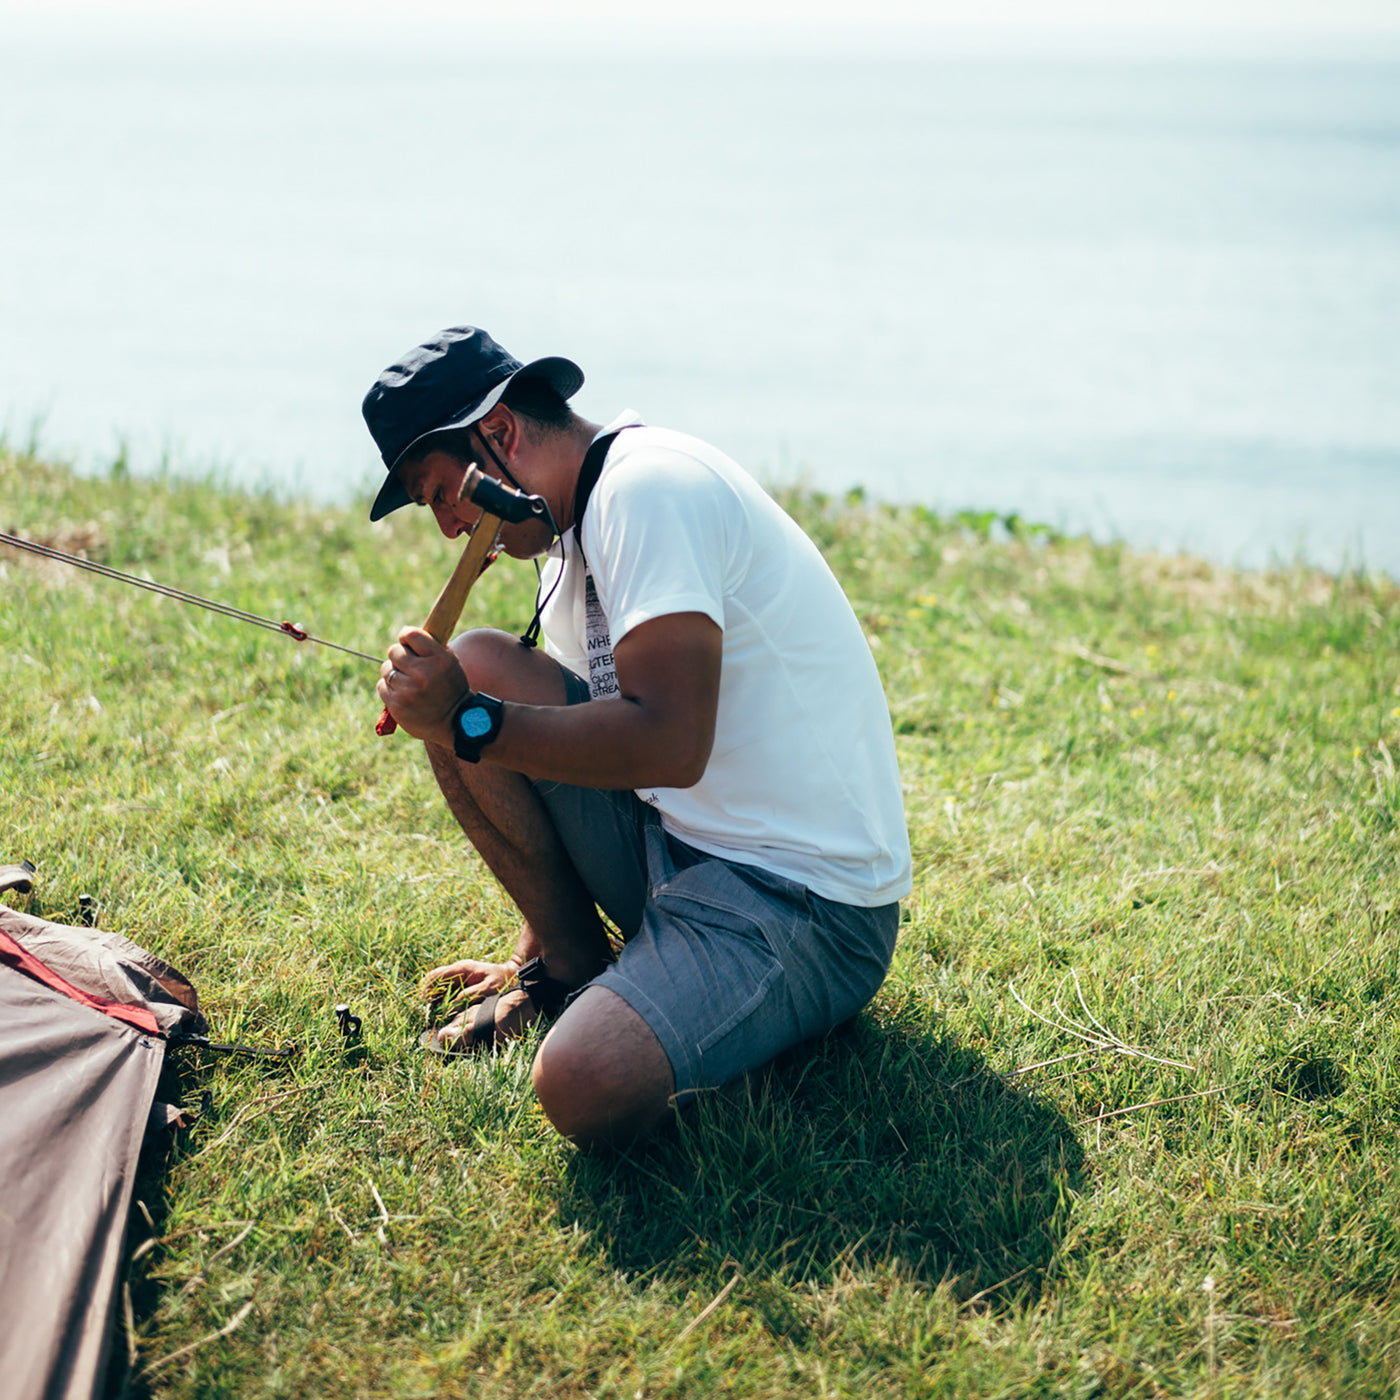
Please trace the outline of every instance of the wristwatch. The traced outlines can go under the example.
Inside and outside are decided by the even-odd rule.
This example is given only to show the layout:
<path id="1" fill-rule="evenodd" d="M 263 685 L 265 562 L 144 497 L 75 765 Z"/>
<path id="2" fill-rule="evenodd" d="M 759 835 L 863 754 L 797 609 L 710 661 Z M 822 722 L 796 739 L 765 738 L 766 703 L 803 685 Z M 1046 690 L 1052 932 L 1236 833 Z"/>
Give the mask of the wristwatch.
<path id="1" fill-rule="evenodd" d="M 461 760 L 472 763 L 479 762 L 482 749 L 496 738 L 501 728 L 504 707 L 500 700 L 485 693 L 476 692 L 468 694 L 455 710 L 450 721 L 455 755 Z"/>

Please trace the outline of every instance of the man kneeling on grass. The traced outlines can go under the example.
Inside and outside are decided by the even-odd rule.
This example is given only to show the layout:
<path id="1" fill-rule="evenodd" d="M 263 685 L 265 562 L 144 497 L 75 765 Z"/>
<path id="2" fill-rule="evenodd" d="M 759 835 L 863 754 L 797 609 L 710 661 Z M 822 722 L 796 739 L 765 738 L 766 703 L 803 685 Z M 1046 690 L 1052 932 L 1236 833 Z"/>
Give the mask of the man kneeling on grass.
<path id="1" fill-rule="evenodd" d="M 523 365 L 478 328 L 456 327 L 412 351 L 377 379 L 363 412 L 389 472 L 370 514 L 374 521 L 409 502 L 427 507 L 449 539 L 472 530 L 482 511 L 458 496 L 469 466 L 544 501 L 540 517 L 501 528 L 498 547 L 515 559 L 544 559 L 536 619 L 524 640 L 486 628 L 467 631 L 445 649 L 423 630 L 406 628 L 389 651 L 377 692 L 398 724 L 423 742 L 449 808 L 524 918 L 514 956 L 504 964 L 464 960 L 429 975 L 478 995 L 461 1017 L 424 1038 L 430 1049 L 455 1054 L 518 1034 L 541 1016 L 553 1022 L 532 1066 L 535 1090 L 553 1126 L 579 1144 L 631 1138 L 701 1091 L 721 1086 L 851 1017 L 873 996 L 888 970 L 898 927 L 898 900 L 911 890 L 910 853 L 888 709 L 863 631 L 817 548 L 747 474 L 711 445 L 623 414 L 603 428 L 578 416 L 567 402 L 584 381 L 577 365 L 555 357 Z M 600 909 L 625 940 L 615 961 Z"/>

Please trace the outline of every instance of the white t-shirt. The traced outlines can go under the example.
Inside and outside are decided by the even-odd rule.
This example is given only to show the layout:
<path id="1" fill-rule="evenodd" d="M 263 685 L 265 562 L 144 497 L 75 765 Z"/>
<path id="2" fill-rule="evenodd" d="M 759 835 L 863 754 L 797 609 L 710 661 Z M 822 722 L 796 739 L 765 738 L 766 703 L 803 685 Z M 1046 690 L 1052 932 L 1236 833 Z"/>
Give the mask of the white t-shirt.
<path id="1" fill-rule="evenodd" d="M 644 621 L 679 612 L 702 612 L 724 630 L 715 744 L 702 779 L 690 788 L 639 790 L 638 796 L 660 809 L 665 830 L 702 851 L 766 868 L 843 903 L 873 908 L 904 897 L 911 890 L 911 857 L 888 707 L 869 646 L 841 588 L 814 544 L 750 476 L 720 451 L 686 434 L 634 426 L 614 440 L 583 518 L 582 545 L 595 590 L 594 696 L 607 690 L 597 671 L 609 644 L 598 641 L 598 606 L 614 645 Z M 586 680 L 590 674 L 585 571 L 570 529 L 563 538 L 563 559 L 552 557 L 544 566 L 542 630 L 549 653 Z M 603 431 L 640 421 L 629 412 Z"/>

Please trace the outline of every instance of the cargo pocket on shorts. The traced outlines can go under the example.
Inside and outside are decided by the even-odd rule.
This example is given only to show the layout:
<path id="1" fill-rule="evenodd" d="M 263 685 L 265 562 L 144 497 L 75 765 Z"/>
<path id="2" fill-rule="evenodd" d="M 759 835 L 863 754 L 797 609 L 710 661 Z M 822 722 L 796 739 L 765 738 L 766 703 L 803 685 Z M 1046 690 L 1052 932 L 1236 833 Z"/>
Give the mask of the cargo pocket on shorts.
<path id="1" fill-rule="evenodd" d="M 697 997 L 712 997 L 712 989 L 724 988 L 725 1007 L 717 1022 L 695 1041 L 695 1052 L 702 1056 L 759 1011 L 775 983 L 785 973 L 768 926 L 791 922 L 791 912 L 764 898 L 718 860 L 708 860 L 677 872 L 652 898 L 658 912 L 687 929 L 694 957 L 706 984 L 696 989 Z"/>

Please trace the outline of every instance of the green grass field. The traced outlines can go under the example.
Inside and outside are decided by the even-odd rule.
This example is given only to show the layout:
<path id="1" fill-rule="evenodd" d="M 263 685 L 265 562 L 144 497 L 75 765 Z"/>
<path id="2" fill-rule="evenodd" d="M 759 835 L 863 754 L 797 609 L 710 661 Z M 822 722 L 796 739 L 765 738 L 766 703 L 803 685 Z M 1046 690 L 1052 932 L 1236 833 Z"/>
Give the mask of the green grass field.
<path id="1" fill-rule="evenodd" d="M 35 861 L 42 883 L 20 907 L 71 922 L 81 892 L 97 897 L 101 921 L 169 958 L 199 986 L 216 1038 L 302 1047 L 290 1067 L 177 1052 L 166 1091 L 208 1112 L 143 1170 L 109 1394 L 166 1397 L 1388 1396 L 1400 1388 L 1400 962 L 1400 589 L 1386 579 L 1285 569 L 1249 575 L 995 522 L 794 496 L 788 502 L 842 578 L 881 666 L 899 741 L 916 879 L 890 980 L 855 1026 L 692 1113 L 628 1156 L 581 1156 L 547 1129 L 528 1086 L 532 1040 L 479 1062 L 424 1062 L 415 985 L 424 969 L 466 951 L 504 955 L 513 939 L 512 913 L 440 805 L 421 748 L 403 736 L 377 740 L 373 665 L 0 548 L 0 859 Z M 457 554 L 413 511 L 369 527 L 362 510 L 309 509 L 201 485 L 80 478 L 13 453 L 0 454 L 0 526 L 379 654 L 400 624 L 420 623 Z M 504 562 L 473 593 L 466 620 L 518 628 L 530 617 L 532 571 Z M 345 1001 L 364 1019 L 361 1045 L 345 1050 L 331 1010 Z"/>

